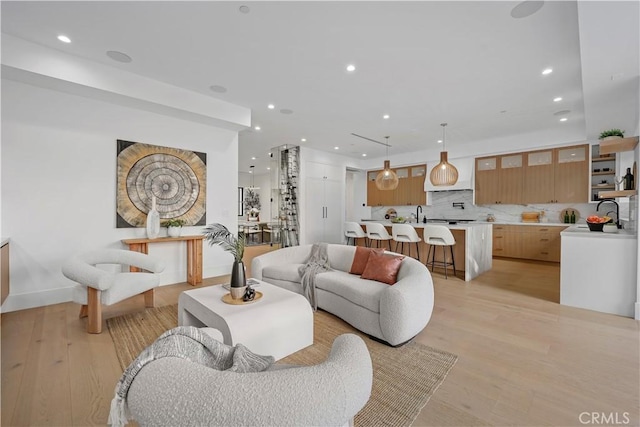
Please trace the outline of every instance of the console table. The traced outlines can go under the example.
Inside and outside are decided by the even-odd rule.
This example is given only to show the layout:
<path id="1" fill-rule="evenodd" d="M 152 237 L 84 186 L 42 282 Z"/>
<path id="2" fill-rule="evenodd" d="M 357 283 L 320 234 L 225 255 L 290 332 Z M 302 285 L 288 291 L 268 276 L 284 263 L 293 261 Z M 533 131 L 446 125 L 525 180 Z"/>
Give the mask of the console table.
<path id="1" fill-rule="evenodd" d="M 148 243 L 156 243 L 178 241 L 185 241 L 187 249 L 186 261 L 187 263 L 187 282 L 192 285 L 196 285 L 202 283 L 202 250 L 204 235 L 195 235 L 193 236 L 167 237 L 161 237 L 153 239 L 143 238 L 127 239 L 123 239 L 122 243 L 129 245 L 129 250 L 148 254 Z M 134 272 L 140 270 L 135 267 L 130 267 L 130 271 Z"/>

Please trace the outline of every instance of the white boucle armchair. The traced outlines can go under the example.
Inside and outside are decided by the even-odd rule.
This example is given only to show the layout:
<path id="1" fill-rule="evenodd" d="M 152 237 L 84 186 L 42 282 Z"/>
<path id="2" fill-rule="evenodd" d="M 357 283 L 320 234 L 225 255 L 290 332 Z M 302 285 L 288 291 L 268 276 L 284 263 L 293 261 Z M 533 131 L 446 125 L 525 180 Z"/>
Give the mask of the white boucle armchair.
<path id="1" fill-rule="evenodd" d="M 111 305 L 138 294 L 144 293 L 146 307 L 154 307 L 154 288 L 159 285 L 159 273 L 163 271 L 165 267 L 162 261 L 146 254 L 125 250 L 110 249 L 91 252 L 76 256 L 71 259 L 62 266 L 62 272 L 64 276 L 78 284 L 73 291 L 73 301 L 82 305 L 79 318 L 88 317 L 87 332 L 98 334 L 102 332 L 102 305 Z M 147 271 L 131 272 L 113 272 L 102 269 L 96 265 L 117 264 L 132 267 Z"/>
<path id="2" fill-rule="evenodd" d="M 324 362 L 310 366 L 302 366 L 277 364 L 263 372 L 243 373 L 216 370 L 178 357 L 165 357 L 152 361 L 141 369 L 132 383 L 127 396 L 127 402 L 131 417 L 141 426 L 340 426 L 353 425 L 351 421 L 370 399 L 373 374 L 371 359 L 365 342 L 355 334 L 342 334 L 334 340 L 330 354 Z"/>

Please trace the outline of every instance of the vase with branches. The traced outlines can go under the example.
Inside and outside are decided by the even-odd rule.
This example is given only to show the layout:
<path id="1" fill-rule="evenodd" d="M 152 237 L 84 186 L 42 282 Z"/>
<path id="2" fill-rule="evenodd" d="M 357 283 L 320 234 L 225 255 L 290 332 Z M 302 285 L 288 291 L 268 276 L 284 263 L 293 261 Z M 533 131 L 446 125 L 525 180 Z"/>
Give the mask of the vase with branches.
<path id="1" fill-rule="evenodd" d="M 234 258 L 234 263 L 232 269 L 230 282 L 231 294 L 234 299 L 242 298 L 246 287 L 246 278 L 245 267 L 242 259 L 243 257 L 246 244 L 246 235 L 242 232 L 238 232 L 237 237 L 232 233 L 223 225 L 218 223 L 214 223 L 206 226 L 203 231 L 206 240 L 210 246 L 219 246 L 225 251 L 230 253 Z"/>

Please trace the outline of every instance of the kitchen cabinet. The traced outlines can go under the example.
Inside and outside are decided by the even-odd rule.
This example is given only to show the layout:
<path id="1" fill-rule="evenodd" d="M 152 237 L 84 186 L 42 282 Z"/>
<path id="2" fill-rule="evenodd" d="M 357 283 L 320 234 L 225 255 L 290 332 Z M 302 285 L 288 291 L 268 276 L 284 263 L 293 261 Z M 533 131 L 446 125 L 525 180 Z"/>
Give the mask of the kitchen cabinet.
<path id="1" fill-rule="evenodd" d="M 588 202 L 588 179 L 589 173 L 588 150 L 588 145 L 582 145 L 578 146 L 568 147 L 554 149 L 555 158 L 554 189 L 555 194 L 554 199 L 554 203 L 584 203 Z"/>
<path id="2" fill-rule="evenodd" d="M 379 190 L 375 184 L 375 179 L 380 170 L 370 171 L 367 172 L 367 206 L 395 206 L 410 205 L 414 206 L 426 204 L 426 194 L 424 190 L 424 182 L 426 171 L 426 165 L 414 165 L 405 167 L 393 168 L 397 175 L 399 180 L 398 187 L 394 190 Z"/>
<path id="3" fill-rule="evenodd" d="M 323 242 L 332 243 L 342 243 L 343 238 L 342 229 L 344 214 L 343 192 L 344 174 L 344 168 L 313 162 L 306 162 L 305 206 L 306 210 L 305 221 L 305 234 L 307 243 Z"/>
<path id="4" fill-rule="evenodd" d="M 599 154 L 601 155 L 605 154 L 622 153 L 626 151 L 634 151 L 638 144 L 640 137 L 636 136 L 634 137 L 620 138 L 601 142 L 599 146 Z M 592 200 L 598 200 L 606 198 L 628 197 L 633 196 L 638 194 L 637 175 L 635 188 L 631 190 L 617 190 L 614 188 L 609 190 L 600 188 L 595 198 L 592 194 Z M 631 167 L 631 164 L 628 165 L 622 164 L 619 165 L 621 172 L 625 170 L 625 167 Z M 592 158 L 592 164 L 596 160 Z M 622 157 L 619 162 L 623 162 Z M 638 173 L 635 170 L 635 176 Z"/>
<path id="5" fill-rule="evenodd" d="M 522 203 L 523 165 L 523 154 L 517 153 L 513 154 L 480 158 L 476 159 L 475 204 L 518 204 Z"/>
<path id="6" fill-rule="evenodd" d="M 426 176 L 426 165 L 419 165 L 410 167 L 410 205 L 418 206 L 419 205 L 426 205 L 427 201 L 426 197 L 426 193 L 424 190 L 424 183 Z"/>
<path id="7" fill-rule="evenodd" d="M 582 145 L 480 158 L 476 158 L 476 173 L 475 198 L 476 204 L 516 204 L 539 203 L 579 203 L 588 201 L 588 166 L 588 145 Z"/>
<path id="8" fill-rule="evenodd" d="M 556 262 L 560 262 L 560 234 L 566 227 L 562 226 L 528 225 L 509 225 L 493 224 L 493 256 Z"/>

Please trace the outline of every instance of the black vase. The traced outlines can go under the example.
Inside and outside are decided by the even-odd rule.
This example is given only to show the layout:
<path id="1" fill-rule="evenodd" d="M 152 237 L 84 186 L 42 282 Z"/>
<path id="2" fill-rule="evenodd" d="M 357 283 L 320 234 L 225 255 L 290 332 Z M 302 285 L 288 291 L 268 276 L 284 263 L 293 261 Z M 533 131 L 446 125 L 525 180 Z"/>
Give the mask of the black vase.
<path id="1" fill-rule="evenodd" d="M 244 263 L 241 261 L 234 261 L 232 268 L 230 283 L 230 287 L 246 287 L 246 276 Z"/>

